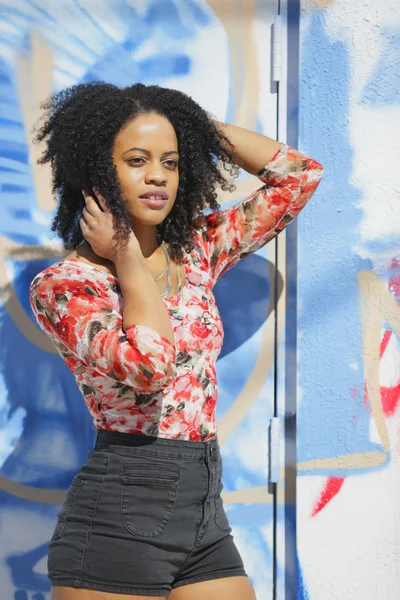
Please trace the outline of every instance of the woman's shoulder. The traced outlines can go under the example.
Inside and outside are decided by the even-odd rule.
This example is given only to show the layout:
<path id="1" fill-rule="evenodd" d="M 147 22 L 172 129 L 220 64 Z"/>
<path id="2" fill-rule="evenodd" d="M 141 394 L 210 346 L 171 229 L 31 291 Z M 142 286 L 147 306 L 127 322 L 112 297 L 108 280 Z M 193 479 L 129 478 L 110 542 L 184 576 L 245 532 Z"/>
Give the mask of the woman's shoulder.
<path id="1" fill-rule="evenodd" d="M 30 294 L 31 300 L 39 294 L 42 296 L 60 294 L 87 294 L 93 296 L 108 296 L 109 293 L 118 291 L 118 286 L 115 277 L 109 272 L 96 265 L 69 257 L 70 255 L 54 263 L 50 266 L 38 273 L 30 283 Z"/>
<path id="2" fill-rule="evenodd" d="M 208 240 L 207 219 L 207 215 L 201 214 L 195 217 L 192 222 L 192 227 L 191 242 L 199 249 L 204 250 L 204 245 Z"/>
<path id="3" fill-rule="evenodd" d="M 68 279 L 68 268 L 67 263 L 64 262 L 64 258 L 47 267 L 38 273 L 37 273 L 30 283 L 30 290 L 31 294 L 40 287 L 51 287 L 52 283 L 58 281 L 65 279 Z"/>

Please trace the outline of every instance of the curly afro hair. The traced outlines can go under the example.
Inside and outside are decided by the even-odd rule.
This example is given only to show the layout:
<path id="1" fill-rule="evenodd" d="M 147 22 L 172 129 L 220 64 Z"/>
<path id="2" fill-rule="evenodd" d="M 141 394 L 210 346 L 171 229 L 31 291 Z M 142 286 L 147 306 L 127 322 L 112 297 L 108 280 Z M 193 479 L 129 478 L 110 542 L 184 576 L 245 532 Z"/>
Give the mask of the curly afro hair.
<path id="1" fill-rule="evenodd" d="M 121 128 L 140 114 L 156 113 L 167 118 L 173 126 L 177 136 L 180 156 L 179 177 L 179 187 L 174 207 L 164 221 L 156 227 L 158 243 L 164 241 L 169 244 L 171 256 L 178 262 L 182 261 L 184 248 L 188 253 L 192 250 L 191 235 L 196 226 L 195 217 L 201 215 L 203 208 L 220 209 L 216 191 L 218 187 L 224 190 L 233 190 L 232 177 L 237 175 L 238 168 L 235 164 L 232 145 L 213 122 L 209 114 L 187 95 L 176 90 L 137 83 L 124 89 L 101 81 L 73 86 L 53 95 L 41 106 L 45 111 L 35 137 L 35 142 L 45 142 L 45 150 L 38 164 L 51 163 L 53 191 L 58 197 L 57 209 L 51 227 L 63 241 L 65 249 L 76 249 L 84 239 L 79 224 L 84 206 L 82 190 L 97 188 L 114 216 L 118 241 L 122 243 L 127 240 L 130 230 L 130 216 L 123 198 L 112 156 L 114 140 Z"/>

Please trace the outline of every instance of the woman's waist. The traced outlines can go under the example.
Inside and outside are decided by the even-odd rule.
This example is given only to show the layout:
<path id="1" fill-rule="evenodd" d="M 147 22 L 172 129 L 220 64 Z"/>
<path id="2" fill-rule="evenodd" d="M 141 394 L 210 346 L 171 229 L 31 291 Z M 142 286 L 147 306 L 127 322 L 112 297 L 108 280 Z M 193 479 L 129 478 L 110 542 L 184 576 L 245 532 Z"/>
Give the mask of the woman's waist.
<path id="1" fill-rule="evenodd" d="M 144 433 L 135 433 L 106 429 L 97 429 L 94 449 L 98 450 L 103 449 L 112 445 L 116 445 L 134 448 L 147 448 L 151 449 L 158 448 L 164 448 L 170 451 L 175 449 L 178 452 L 186 450 L 199 455 L 204 454 L 211 447 L 218 447 L 218 440 L 216 435 L 205 441 L 195 439 L 191 440 L 184 437 L 165 437 L 160 435 L 156 436 L 148 435 Z"/>

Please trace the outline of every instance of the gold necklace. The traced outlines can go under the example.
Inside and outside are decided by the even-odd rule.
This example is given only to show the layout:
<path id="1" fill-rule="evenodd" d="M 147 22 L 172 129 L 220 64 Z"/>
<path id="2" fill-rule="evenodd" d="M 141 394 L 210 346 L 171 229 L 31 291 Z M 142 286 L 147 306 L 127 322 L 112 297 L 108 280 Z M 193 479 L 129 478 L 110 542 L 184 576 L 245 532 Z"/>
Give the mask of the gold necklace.
<path id="1" fill-rule="evenodd" d="M 159 281 L 167 272 L 167 283 L 165 288 L 161 296 L 164 300 L 168 296 L 171 290 L 172 283 L 171 282 L 171 276 L 170 259 L 169 254 L 168 245 L 163 241 L 160 246 L 165 255 L 166 261 L 166 266 L 162 273 L 155 278 L 153 278 L 155 282 Z M 177 268 L 178 285 L 177 288 L 176 295 L 180 293 L 183 287 L 182 282 L 180 265 Z M 175 312 L 179 310 L 180 306 L 180 301 L 177 307 L 168 308 L 171 312 Z M 84 238 L 78 247 L 80 247 L 83 245 L 90 247 L 90 245 Z"/>
<path id="2" fill-rule="evenodd" d="M 170 293 L 172 285 L 171 278 L 171 269 L 169 251 L 167 244 L 163 241 L 160 247 L 164 253 L 166 260 L 166 267 L 162 273 L 156 278 L 154 278 L 154 282 L 160 280 L 163 275 L 167 272 L 167 281 L 166 286 L 161 296 L 164 299 L 168 297 Z M 179 265 L 177 268 L 178 283 L 176 293 L 175 295 L 179 294 L 182 289 L 181 269 Z M 179 306 L 169 309 L 176 312 L 179 308 Z"/>

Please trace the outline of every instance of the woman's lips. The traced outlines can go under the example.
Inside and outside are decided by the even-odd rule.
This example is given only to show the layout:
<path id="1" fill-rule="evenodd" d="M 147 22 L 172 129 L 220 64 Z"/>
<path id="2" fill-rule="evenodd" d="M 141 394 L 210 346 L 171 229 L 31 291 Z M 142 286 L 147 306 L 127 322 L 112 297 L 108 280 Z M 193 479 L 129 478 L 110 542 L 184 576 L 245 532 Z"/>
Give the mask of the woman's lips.
<path id="1" fill-rule="evenodd" d="M 166 204 L 168 200 L 168 195 L 166 191 L 160 190 L 153 190 L 139 197 L 140 200 L 145 203 L 149 206 L 153 208 L 163 208 Z"/>
<path id="2" fill-rule="evenodd" d="M 149 197 L 145 196 L 147 197 L 141 197 L 138 199 L 145 203 L 152 208 L 163 208 L 167 203 L 168 199 L 163 198 L 159 197 Z"/>

